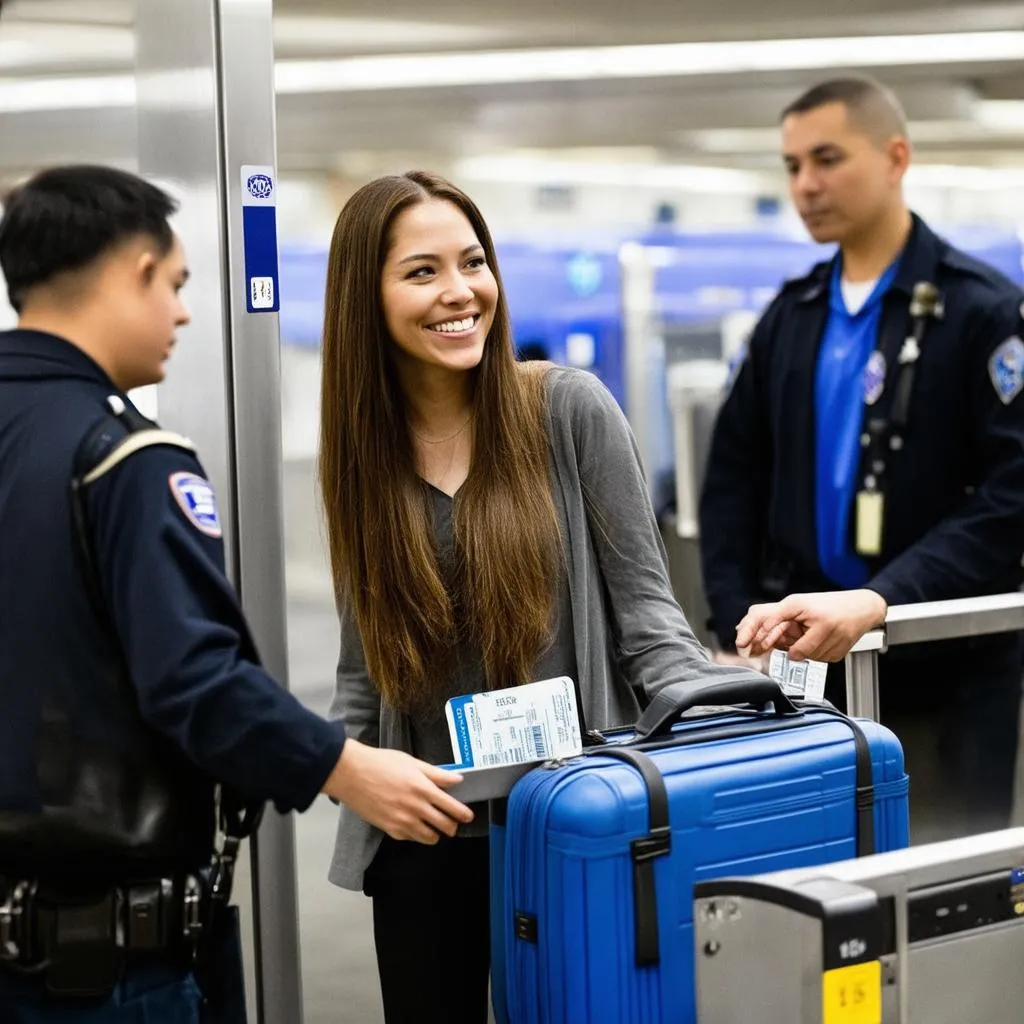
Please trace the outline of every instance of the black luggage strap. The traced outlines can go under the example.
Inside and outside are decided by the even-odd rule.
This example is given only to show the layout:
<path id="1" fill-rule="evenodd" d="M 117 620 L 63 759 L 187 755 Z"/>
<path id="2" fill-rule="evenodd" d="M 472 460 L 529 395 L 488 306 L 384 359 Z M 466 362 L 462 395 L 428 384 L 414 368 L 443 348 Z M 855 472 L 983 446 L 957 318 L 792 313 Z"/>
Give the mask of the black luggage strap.
<path id="1" fill-rule="evenodd" d="M 852 731 L 855 748 L 855 803 L 856 825 L 856 857 L 872 856 L 876 851 L 874 813 L 875 795 L 870 744 L 862 728 L 856 720 L 834 708 L 815 705 L 815 710 L 844 722 Z"/>
<path id="2" fill-rule="evenodd" d="M 637 967 L 657 966 L 660 960 L 657 903 L 653 859 L 669 854 L 671 847 L 668 794 L 662 775 L 651 758 L 641 752 L 624 748 L 604 748 L 592 751 L 595 755 L 610 757 L 628 763 L 640 772 L 649 796 L 649 831 L 647 835 L 633 840 L 630 845 L 633 864 L 633 888 L 635 931 L 635 958 Z"/>

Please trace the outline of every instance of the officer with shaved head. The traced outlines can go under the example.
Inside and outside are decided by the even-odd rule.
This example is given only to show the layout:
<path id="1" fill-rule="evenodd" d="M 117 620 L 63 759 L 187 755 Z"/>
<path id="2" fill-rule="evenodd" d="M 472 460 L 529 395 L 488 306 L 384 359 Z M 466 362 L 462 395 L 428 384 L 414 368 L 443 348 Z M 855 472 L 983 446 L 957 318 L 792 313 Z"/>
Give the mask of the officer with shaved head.
<path id="1" fill-rule="evenodd" d="M 838 245 L 834 257 L 784 285 L 754 330 L 716 423 L 700 510 L 705 585 L 723 658 L 763 658 L 773 648 L 788 649 L 791 657 L 840 662 L 863 633 L 884 621 L 888 606 L 999 593 L 1019 588 L 1024 540 L 1024 347 L 1020 338 L 1023 293 L 1000 273 L 951 246 L 906 206 L 902 183 L 912 156 L 905 117 L 893 93 L 870 78 L 840 78 L 815 86 L 782 112 L 782 153 L 793 203 L 815 241 Z M 914 783 L 911 818 L 915 840 L 1005 827 L 1010 813 L 1021 689 L 1022 637 L 1013 633 L 892 650 L 881 661 L 881 716 L 902 738 Z M 827 697 L 845 705 L 843 669 L 830 666 Z"/>

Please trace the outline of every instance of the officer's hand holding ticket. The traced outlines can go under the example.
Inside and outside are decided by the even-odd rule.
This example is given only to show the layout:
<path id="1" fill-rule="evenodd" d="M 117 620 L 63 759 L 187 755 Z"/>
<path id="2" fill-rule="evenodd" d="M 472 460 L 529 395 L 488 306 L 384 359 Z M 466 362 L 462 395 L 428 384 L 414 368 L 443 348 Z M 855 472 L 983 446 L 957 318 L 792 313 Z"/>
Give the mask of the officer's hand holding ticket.
<path id="1" fill-rule="evenodd" d="M 888 607 L 884 599 L 873 590 L 860 590 L 790 595 L 780 602 L 752 606 L 737 627 L 736 646 L 741 655 L 757 657 L 775 649 L 787 651 L 791 661 L 810 659 L 829 662 L 841 661 L 864 633 L 884 622 Z"/>
<path id="2" fill-rule="evenodd" d="M 436 844 L 440 834 L 455 836 L 458 825 L 472 821 L 474 812 L 444 791 L 462 781 L 460 774 L 443 770 L 400 751 L 375 748 L 350 738 L 345 741 L 341 756 L 324 789 L 327 795 L 342 802 L 363 819 L 398 840 L 413 840 L 429 845 Z"/>

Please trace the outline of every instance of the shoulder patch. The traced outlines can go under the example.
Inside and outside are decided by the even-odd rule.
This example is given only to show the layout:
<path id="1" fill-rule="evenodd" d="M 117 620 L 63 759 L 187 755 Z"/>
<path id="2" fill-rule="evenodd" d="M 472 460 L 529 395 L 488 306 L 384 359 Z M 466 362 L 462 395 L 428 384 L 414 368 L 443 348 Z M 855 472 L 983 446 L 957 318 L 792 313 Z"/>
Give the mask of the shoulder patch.
<path id="1" fill-rule="evenodd" d="M 169 477 L 169 484 L 172 495 L 186 517 L 193 526 L 205 535 L 215 538 L 222 538 L 222 531 L 216 499 L 212 485 L 204 478 L 190 472 L 176 472 Z"/>
<path id="2" fill-rule="evenodd" d="M 1012 336 L 998 346 L 990 358 L 988 365 L 990 378 L 997 395 L 1004 405 L 1009 405 L 1024 388 L 1024 344 L 1018 336 Z"/>

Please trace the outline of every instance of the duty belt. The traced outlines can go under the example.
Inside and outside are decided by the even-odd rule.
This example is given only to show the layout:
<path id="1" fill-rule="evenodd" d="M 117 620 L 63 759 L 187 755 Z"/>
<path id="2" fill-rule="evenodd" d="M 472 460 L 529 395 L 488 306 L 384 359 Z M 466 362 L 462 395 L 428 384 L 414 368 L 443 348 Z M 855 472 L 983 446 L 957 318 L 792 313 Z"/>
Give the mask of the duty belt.
<path id="1" fill-rule="evenodd" d="M 196 958 L 206 919 L 205 888 L 198 877 L 190 875 L 178 881 L 165 878 L 122 886 L 73 890 L 24 879 L 11 883 L 0 879 L 0 967 L 24 974 L 44 976 L 47 989 L 56 994 L 78 997 L 98 996 L 113 990 L 127 959 L 148 956 L 186 964 Z"/>

